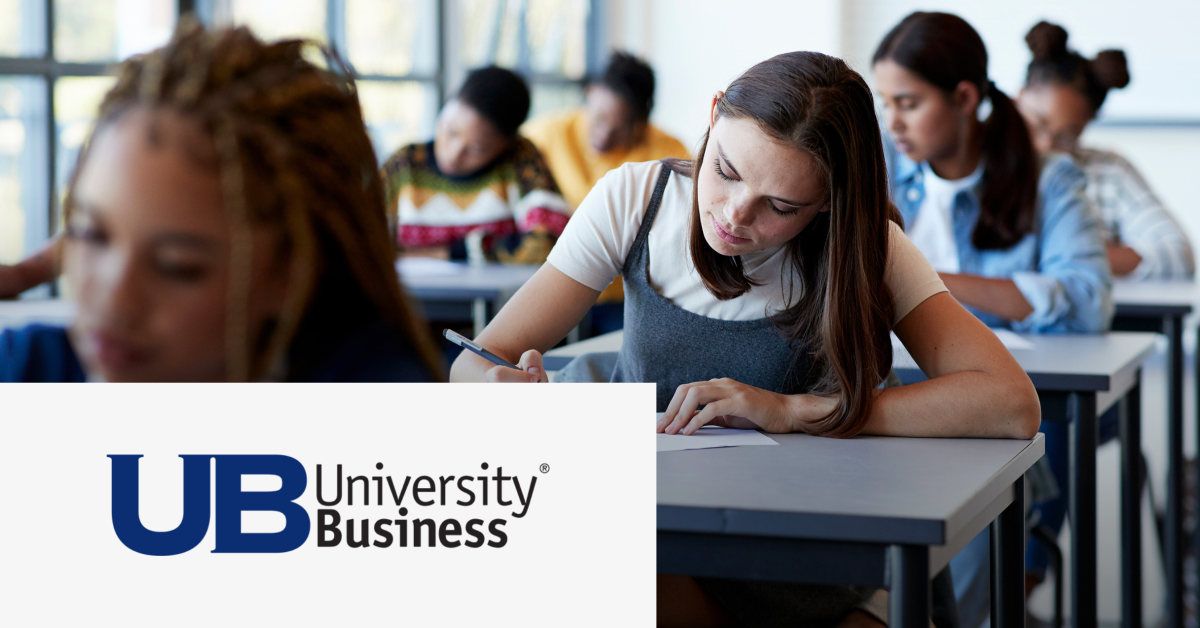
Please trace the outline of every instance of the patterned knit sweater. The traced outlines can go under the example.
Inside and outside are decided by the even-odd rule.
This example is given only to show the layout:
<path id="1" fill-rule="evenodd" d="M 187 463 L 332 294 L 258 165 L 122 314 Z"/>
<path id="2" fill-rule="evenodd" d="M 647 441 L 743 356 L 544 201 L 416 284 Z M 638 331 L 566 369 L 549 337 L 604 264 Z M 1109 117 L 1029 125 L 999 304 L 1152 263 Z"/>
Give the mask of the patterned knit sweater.
<path id="1" fill-rule="evenodd" d="M 476 230 L 484 234 L 485 253 L 506 263 L 542 263 L 569 218 L 568 208 L 540 152 L 526 138 L 518 138 L 517 145 L 480 171 L 466 176 L 450 176 L 439 172 L 433 152 L 433 142 L 404 146 L 383 165 L 383 173 L 389 216 L 398 219 L 398 244 L 404 247 L 428 247 L 454 244 Z"/>

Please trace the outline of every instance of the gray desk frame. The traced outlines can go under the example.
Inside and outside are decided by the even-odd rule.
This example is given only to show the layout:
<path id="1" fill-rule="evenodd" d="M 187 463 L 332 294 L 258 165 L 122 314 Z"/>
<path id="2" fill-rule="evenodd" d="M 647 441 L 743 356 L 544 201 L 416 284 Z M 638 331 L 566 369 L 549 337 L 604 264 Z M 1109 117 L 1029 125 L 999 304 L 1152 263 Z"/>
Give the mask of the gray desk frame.
<path id="1" fill-rule="evenodd" d="M 1140 371 L 1142 363 L 1154 352 L 1156 333 L 1116 332 L 1101 336 L 1046 335 L 1031 337 L 1038 348 L 1012 352 L 1039 393 L 1043 420 L 1067 421 L 1070 425 L 1069 523 L 1071 527 L 1071 625 L 1089 628 L 1097 623 L 1096 449 L 1098 445 L 1098 416 L 1115 404 L 1120 404 L 1122 549 L 1123 625 L 1141 625 L 1141 587 L 1140 452 Z M 892 366 L 905 384 L 926 379 L 905 351 L 898 351 Z"/>
<path id="2" fill-rule="evenodd" d="M 474 335 L 478 336 L 486 324 L 511 296 L 533 276 L 540 266 L 524 266 L 493 264 L 482 266 L 470 266 L 463 264 L 463 270 L 460 274 L 425 276 L 418 275 L 408 276 L 401 273 L 401 281 L 409 292 L 423 304 L 428 318 L 455 318 L 461 316 L 466 306 L 470 306 L 470 316 L 474 326 Z"/>
<path id="3" fill-rule="evenodd" d="M 1167 415 L 1168 423 L 1167 447 L 1168 457 L 1166 485 L 1167 498 L 1164 531 L 1164 562 L 1167 585 L 1167 626 L 1182 626 L 1184 621 L 1184 576 L 1183 469 L 1183 332 L 1184 318 L 1191 313 L 1198 299 L 1197 286 L 1191 282 L 1136 282 L 1114 281 L 1114 298 L 1117 313 L 1112 327 L 1117 330 L 1162 332 L 1168 339 L 1167 379 L 1168 383 Z M 1200 337 L 1198 335 L 1196 383 L 1200 391 Z M 1196 527 L 1196 541 L 1200 543 L 1200 526 Z M 1196 422 L 1200 426 L 1200 413 Z M 1134 625 L 1126 621 L 1125 626 Z"/>
<path id="4" fill-rule="evenodd" d="M 1141 478 L 1140 443 L 1140 366 L 1153 353 L 1156 334 L 1119 332 L 1101 336 L 1048 335 L 1032 337 L 1038 349 L 1013 353 L 1038 390 L 1044 420 L 1067 420 L 1071 427 L 1071 467 L 1069 517 L 1072 528 L 1071 575 L 1071 615 L 1074 626 L 1094 626 L 1097 618 L 1096 549 L 1096 470 L 1095 453 L 1098 445 L 1097 420 L 1102 411 L 1120 403 L 1121 472 L 1122 554 L 1125 573 L 1122 579 L 1123 621 L 1127 627 L 1141 624 L 1141 521 L 1139 515 Z M 582 353 L 620 350 L 621 336 L 616 332 L 547 353 L 546 370 L 559 369 L 573 357 Z M 906 351 L 897 351 L 893 366 L 903 382 L 910 383 L 926 379 Z"/>
<path id="5" fill-rule="evenodd" d="M 1024 473 L 1044 452 L 1044 436 L 1039 434 L 1031 441 L 973 439 L 912 439 L 869 437 L 840 441 L 799 434 L 771 435 L 780 445 L 657 453 L 657 569 L 660 573 L 805 583 L 826 583 L 890 588 L 890 626 L 928 628 L 931 580 L 972 537 L 991 524 L 994 556 L 992 625 L 1009 626 L 1024 622 Z M 966 467 L 975 473 L 956 473 Z"/>

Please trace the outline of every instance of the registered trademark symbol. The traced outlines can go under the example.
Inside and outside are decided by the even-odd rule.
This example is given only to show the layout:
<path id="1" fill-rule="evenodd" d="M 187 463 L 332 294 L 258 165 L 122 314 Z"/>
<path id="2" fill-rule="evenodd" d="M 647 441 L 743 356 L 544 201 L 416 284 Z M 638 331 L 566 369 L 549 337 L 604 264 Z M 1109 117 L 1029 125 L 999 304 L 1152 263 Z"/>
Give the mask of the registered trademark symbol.
<path id="1" fill-rule="evenodd" d="M 546 473 L 550 470 L 550 466 L 548 464 L 544 463 L 542 464 L 541 464 L 539 468 L 541 472 L 541 473 L 545 474 Z"/>

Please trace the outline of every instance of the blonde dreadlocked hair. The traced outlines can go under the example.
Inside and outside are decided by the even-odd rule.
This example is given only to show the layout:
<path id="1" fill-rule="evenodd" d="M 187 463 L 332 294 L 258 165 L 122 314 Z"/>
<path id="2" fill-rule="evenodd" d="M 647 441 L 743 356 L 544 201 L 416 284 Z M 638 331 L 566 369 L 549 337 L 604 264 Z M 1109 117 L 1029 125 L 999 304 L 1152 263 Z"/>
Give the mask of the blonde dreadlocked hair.
<path id="1" fill-rule="evenodd" d="M 358 97 L 351 78 L 315 67 L 302 53 L 310 43 L 294 39 L 265 44 L 244 27 L 207 31 L 199 22 L 185 17 L 167 47 L 129 59 L 119 67 L 118 82 L 102 102 L 97 130 L 135 107 L 169 108 L 199 120 L 214 142 L 225 209 L 233 227 L 230 292 L 227 308 L 228 375 L 231 381 L 296 378 L 319 362 L 338 333 L 380 320 L 391 326 L 436 379 L 440 371 L 437 353 L 420 320 L 409 309 L 393 265 L 394 249 L 388 236 L 383 189 L 374 151 L 364 126 Z M 250 289 L 251 225 L 279 226 L 289 266 L 287 289 L 281 316 L 264 330 L 247 329 Z M 73 194 L 69 189 L 64 211 L 70 212 Z M 337 59 L 322 49 L 336 68 Z"/>

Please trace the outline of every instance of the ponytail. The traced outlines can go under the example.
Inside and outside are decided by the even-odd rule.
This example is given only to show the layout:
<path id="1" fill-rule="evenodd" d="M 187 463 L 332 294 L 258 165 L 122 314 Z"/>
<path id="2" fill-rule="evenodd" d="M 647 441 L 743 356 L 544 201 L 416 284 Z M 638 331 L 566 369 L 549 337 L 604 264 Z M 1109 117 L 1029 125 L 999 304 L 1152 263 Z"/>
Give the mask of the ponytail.
<path id="1" fill-rule="evenodd" d="M 1012 100 L 995 86 L 994 82 L 988 81 L 985 95 L 991 102 L 991 114 L 985 123 L 983 147 L 985 164 L 982 179 L 981 210 L 972 235 L 972 244 L 979 250 L 1006 249 L 1016 244 L 1025 235 L 1033 231 L 1034 210 L 1038 192 L 1039 162 L 1024 121 Z"/>

